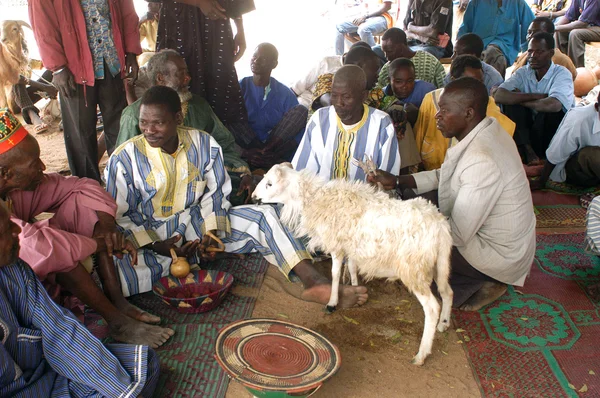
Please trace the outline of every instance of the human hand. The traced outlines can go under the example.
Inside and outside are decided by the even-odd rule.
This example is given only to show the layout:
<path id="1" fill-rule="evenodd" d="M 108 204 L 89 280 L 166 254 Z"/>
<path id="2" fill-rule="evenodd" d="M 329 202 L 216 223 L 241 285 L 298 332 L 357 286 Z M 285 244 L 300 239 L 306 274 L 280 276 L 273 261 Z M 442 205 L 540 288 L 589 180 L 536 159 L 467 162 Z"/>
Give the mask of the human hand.
<path id="1" fill-rule="evenodd" d="M 205 260 L 214 260 L 218 252 L 223 252 L 225 249 L 225 247 L 221 240 L 216 236 L 216 230 L 207 231 L 203 237 L 201 242 L 199 246 L 199 250 L 201 257 Z"/>
<path id="2" fill-rule="evenodd" d="M 53 74 L 52 84 L 57 88 L 61 95 L 65 98 L 70 98 L 75 95 L 76 91 L 76 86 L 74 78 L 72 72 L 65 66 L 59 73 Z"/>
<path id="3" fill-rule="evenodd" d="M 123 234 L 118 229 L 114 217 L 107 213 L 101 211 L 97 211 L 98 221 L 95 226 L 92 237 L 96 240 L 97 246 L 96 253 L 103 252 L 107 252 L 109 256 L 113 255 L 120 259 L 123 258 L 123 253 L 124 251 L 128 252 L 132 259 L 133 265 L 137 264 L 137 250 L 131 242 L 125 238 Z"/>
<path id="4" fill-rule="evenodd" d="M 352 22 L 355 26 L 359 26 L 367 20 L 367 18 L 366 16 L 362 16 L 353 20 Z"/>
<path id="5" fill-rule="evenodd" d="M 239 32 L 235 35 L 234 40 L 234 62 L 236 62 L 242 57 L 245 52 L 246 48 L 246 44 L 245 35 L 243 32 Z"/>
<path id="6" fill-rule="evenodd" d="M 52 85 L 47 84 L 44 89 L 43 91 L 47 94 L 49 98 L 56 98 L 58 93 L 58 92 L 57 88 Z"/>
<path id="7" fill-rule="evenodd" d="M 195 0 L 196 7 L 200 8 L 203 14 L 208 18 L 212 20 L 224 19 L 228 19 L 225 13 L 227 11 L 215 0 Z"/>
<path id="8" fill-rule="evenodd" d="M 396 180 L 397 180 L 396 176 L 392 174 L 382 170 L 378 169 L 375 175 L 371 174 L 367 175 L 367 182 L 373 185 L 381 184 L 384 190 L 392 190 L 396 188 Z"/>
<path id="9" fill-rule="evenodd" d="M 125 68 L 126 76 L 127 78 L 131 79 L 132 84 L 133 83 L 137 80 L 138 76 L 139 67 L 137 62 L 137 58 L 135 54 L 131 53 L 127 53 L 126 56 L 126 70 Z"/>
<path id="10" fill-rule="evenodd" d="M 254 179 L 252 175 L 244 175 L 241 180 L 241 182 L 238 190 L 236 194 L 236 196 L 241 196 L 244 192 L 245 191 L 247 192 L 247 196 L 244 202 L 246 204 L 251 203 L 251 200 L 252 194 L 256 187 L 256 184 L 254 183 Z"/>

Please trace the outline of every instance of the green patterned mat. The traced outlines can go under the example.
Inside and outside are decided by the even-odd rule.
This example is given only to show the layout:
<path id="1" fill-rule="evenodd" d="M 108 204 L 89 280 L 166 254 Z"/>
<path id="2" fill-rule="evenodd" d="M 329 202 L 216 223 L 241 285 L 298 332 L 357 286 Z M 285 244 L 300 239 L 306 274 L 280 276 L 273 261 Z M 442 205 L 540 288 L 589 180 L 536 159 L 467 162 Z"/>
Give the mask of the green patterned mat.
<path id="1" fill-rule="evenodd" d="M 154 397 L 206 397 L 217 398 L 225 396 L 229 379 L 213 357 L 216 338 L 220 329 L 233 321 L 250 317 L 256 301 L 255 297 L 240 296 L 230 293 L 216 309 L 203 314 L 180 314 L 164 303 L 151 292 L 136 296 L 130 300 L 135 305 L 162 318 L 162 325 L 171 327 L 176 333 L 164 346 L 157 349 L 161 364 L 161 375 Z M 252 255 L 243 260 L 232 257 L 210 263 L 206 268 L 221 270 L 231 273 L 234 277 L 233 290 L 238 286 L 259 290 L 269 264 L 259 255 Z M 85 318 L 85 324 L 96 336 L 107 341 L 107 327 L 103 319 L 93 312 L 87 311 Z"/>

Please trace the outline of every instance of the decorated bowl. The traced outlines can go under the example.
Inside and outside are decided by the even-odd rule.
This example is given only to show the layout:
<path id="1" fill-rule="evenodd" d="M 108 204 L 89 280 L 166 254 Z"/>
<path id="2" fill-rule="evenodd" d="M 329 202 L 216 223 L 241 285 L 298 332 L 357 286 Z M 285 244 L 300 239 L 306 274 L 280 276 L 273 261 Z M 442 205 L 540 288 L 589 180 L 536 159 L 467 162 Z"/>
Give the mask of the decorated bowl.
<path id="1" fill-rule="evenodd" d="M 277 398 L 294 397 L 308 397 L 318 390 L 324 382 L 335 374 L 340 367 L 341 359 L 338 348 L 321 335 L 307 328 L 287 322 L 271 319 L 249 319 L 234 322 L 223 328 L 217 337 L 215 357 L 220 365 L 232 378 L 240 383 L 255 397 Z"/>
<path id="2" fill-rule="evenodd" d="M 211 270 L 193 270 L 185 277 L 181 278 L 177 278 L 171 275 L 162 278 L 153 285 L 153 292 L 162 299 L 162 301 L 171 306 L 181 313 L 200 313 L 209 311 L 217 307 L 230 290 L 234 279 L 232 275 L 223 271 Z"/>

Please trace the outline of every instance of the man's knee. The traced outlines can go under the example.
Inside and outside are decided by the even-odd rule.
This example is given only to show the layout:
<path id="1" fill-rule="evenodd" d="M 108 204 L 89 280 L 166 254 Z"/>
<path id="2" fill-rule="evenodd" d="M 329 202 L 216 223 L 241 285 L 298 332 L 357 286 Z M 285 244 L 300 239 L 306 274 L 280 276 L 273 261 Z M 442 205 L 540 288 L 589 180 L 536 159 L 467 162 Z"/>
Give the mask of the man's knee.
<path id="1" fill-rule="evenodd" d="M 364 23 L 360 25 L 359 26 L 357 32 L 361 37 L 365 34 L 375 34 L 379 33 L 379 29 L 376 25 Z"/>
<path id="2" fill-rule="evenodd" d="M 587 166 L 595 164 L 600 164 L 600 147 L 594 146 L 585 147 L 579 151 L 577 156 L 578 158 L 578 162 L 583 166 L 587 165 Z"/>
<path id="3" fill-rule="evenodd" d="M 570 32 L 569 37 L 569 43 L 575 42 L 580 43 L 584 41 L 584 37 L 582 36 L 587 36 L 589 32 L 587 29 L 575 29 Z"/>

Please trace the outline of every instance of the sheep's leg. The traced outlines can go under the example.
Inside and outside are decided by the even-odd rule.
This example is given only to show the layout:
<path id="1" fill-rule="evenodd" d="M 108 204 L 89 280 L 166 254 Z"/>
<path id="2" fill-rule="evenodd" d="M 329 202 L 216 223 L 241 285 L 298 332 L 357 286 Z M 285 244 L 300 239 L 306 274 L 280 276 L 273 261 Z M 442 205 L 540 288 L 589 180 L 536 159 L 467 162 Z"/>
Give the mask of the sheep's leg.
<path id="1" fill-rule="evenodd" d="M 355 260 L 348 258 L 347 263 L 348 269 L 350 274 L 351 282 L 352 286 L 358 286 L 357 267 Z"/>
<path id="2" fill-rule="evenodd" d="M 450 267 L 451 269 L 450 258 L 450 253 L 451 249 L 445 250 L 440 249 L 438 256 L 436 267 L 435 281 L 440 295 L 442 299 L 442 308 L 439 321 L 437 328 L 438 332 L 443 332 L 447 330 L 450 324 L 450 320 L 453 300 L 453 292 L 449 283 Z"/>
<path id="3" fill-rule="evenodd" d="M 326 307 L 326 311 L 330 313 L 335 311 L 339 298 L 339 287 L 342 267 L 343 257 L 337 254 L 332 253 L 332 279 L 331 292 L 330 299 Z"/>
<path id="4" fill-rule="evenodd" d="M 440 310 L 439 303 L 431 291 L 426 294 L 422 294 L 415 292 L 415 295 L 423 307 L 425 318 L 424 330 L 417 355 L 413 358 L 412 363 L 419 366 L 423 365 L 427 356 L 431 353 L 431 351 L 435 333 L 435 326 L 438 320 Z"/>

